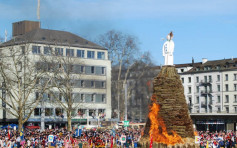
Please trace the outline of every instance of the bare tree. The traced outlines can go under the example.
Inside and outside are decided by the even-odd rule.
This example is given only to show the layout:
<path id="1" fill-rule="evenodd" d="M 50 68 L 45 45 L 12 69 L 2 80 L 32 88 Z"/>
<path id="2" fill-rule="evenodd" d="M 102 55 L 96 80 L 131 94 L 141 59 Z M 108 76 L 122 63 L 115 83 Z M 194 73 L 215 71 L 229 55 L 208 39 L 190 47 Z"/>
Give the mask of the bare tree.
<path id="1" fill-rule="evenodd" d="M 21 45 L 1 46 L 1 49 L 0 77 L 2 81 L 2 90 L 3 88 L 1 99 L 4 107 L 3 108 L 8 114 L 14 118 L 17 118 L 18 122 L 18 131 L 20 131 L 23 125 L 30 117 L 34 110 L 39 104 L 43 96 L 43 94 L 48 88 L 48 84 L 51 78 L 50 78 L 42 71 L 38 70 L 35 63 L 35 59 L 41 60 L 40 58 L 34 56 L 29 48 L 31 44 L 23 44 Z M 36 91 L 40 95 L 35 96 Z"/>
<path id="2" fill-rule="evenodd" d="M 52 76 L 53 78 L 50 84 L 51 88 L 48 92 L 52 97 L 54 99 L 49 100 L 55 107 L 64 109 L 59 114 L 63 115 L 63 111 L 66 111 L 67 121 L 67 127 L 68 131 L 72 131 L 72 118 L 77 115 L 76 110 L 80 107 L 81 107 L 84 101 L 79 92 L 75 92 L 75 87 L 82 87 L 83 83 L 80 79 L 81 73 L 83 73 L 84 69 L 82 62 L 80 62 L 76 61 L 73 57 L 74 52 L 70 52 L 70 47 L 68 47 L 69 52 L 64 57 L 61 51 L 61 48 L 55 48 L 55 51 L 52 51 L 52 48 L 49 47 L 50 52 L 50 56 L 46 57 L 45 55 L 44 60 L 44 64 L 48 66 L 45 70 L 49 72 L 48 74 Z"/>
<path id="3" fill-rule="evenodd" d="M 122 96 L 123 84 L 127 83 L 127 79 L 129 75 L 130 71 L 134 64 L 136 64 L 138 60 L 139 61 L 143 60 L 147 61 L 147 65 L 151 63 L 150 59 L 148 55 L 148 53 L 144 54 L 144 55 L 140 53 L 138 46 L 138 42 L 136 37 L 116 31 L 112 30 L 105 34 L 100 36 L 98 40 L 98 43 L 102 46 L 108 49 L 109 54 L 109 58 L 112 62 L 113 70 L 117 74 L 112 74 L 112 78 L 113 80 L 112 85 L 116 85 L 116 91 L 118 106 L 118 119 L 123 119 L 119 117 L 122 115 L 123 117 L 124 113 L 124 105 L 120 102 L 124 102 Z"/>

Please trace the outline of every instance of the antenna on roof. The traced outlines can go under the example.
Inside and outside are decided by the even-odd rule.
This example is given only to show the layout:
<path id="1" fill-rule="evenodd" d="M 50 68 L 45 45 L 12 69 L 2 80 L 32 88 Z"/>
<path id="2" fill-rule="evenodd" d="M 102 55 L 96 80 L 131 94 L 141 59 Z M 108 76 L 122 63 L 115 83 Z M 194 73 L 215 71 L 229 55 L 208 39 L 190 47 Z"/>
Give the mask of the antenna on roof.
<path id="1" fill-rule="evenodd" d="M 7 30 L 5 28 L 5 43 L 7 40 Z"/>
<path id="2" fill-rule="evenodd" d="M 40 20 L 40 0 L 38 0 L 37 13 L 37 19 Z"/>

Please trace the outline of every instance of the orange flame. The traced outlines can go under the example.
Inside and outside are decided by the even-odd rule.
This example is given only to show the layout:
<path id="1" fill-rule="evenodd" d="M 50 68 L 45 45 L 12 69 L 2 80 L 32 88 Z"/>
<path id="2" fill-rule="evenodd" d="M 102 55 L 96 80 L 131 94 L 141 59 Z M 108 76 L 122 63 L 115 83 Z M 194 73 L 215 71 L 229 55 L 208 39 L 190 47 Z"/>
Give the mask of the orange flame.
<path id="1" fill-rule="evenodd" d="M 160 106 L 154 102 L 151 107 L 150 110 L 149 114 L 148 116 L 151 122 L 151 125 L 149 133 L 150 135 L 152 134 L 153 141 L 160 143 L 166 144 L 169 145 L 173 145 L 179 143 L 183 143 L 183 141 L 181 137 L 174 131 L 171 132 L 174 134 L 170 135 L 167 132 L 166 126 L 163 120 L 158 114 L 160 110 Z"/>

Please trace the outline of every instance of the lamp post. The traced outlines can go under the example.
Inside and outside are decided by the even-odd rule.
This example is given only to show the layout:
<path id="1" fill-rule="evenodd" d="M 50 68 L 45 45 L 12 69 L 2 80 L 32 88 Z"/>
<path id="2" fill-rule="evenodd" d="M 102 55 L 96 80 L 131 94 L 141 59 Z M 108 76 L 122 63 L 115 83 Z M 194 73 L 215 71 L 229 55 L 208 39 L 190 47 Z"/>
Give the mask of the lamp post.
<path id="1" fill-rule="evenodd" d="M 127 121 L 127 82 L 125 82 L 124 85 L 124 90 L 125 92 L 124 91 L 125 99 L 125 121 Z M 127 130 L 127 127 L 124 128 Z"/>
<path id="2" fill-rule="evenodd" d="M 6 100 L 6 86 L 5 79 L 2 83 L 2 97 L 4 100 L 3 100 L 2 100 L 3 114 L 3 122 L 6 123 L 6 103 L 7 102 L 3 101 Z"/>

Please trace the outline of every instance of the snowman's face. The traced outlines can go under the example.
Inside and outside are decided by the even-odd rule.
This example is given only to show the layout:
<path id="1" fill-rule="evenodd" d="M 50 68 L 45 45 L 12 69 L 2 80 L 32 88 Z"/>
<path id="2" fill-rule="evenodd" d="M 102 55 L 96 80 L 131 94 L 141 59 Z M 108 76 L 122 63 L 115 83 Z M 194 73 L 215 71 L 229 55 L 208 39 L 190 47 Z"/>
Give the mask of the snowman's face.
<path id="1" fill-rule="evenodd" d="M 167 40 L 170 40 L 170 35 L 168 35 L 167 38 Z"/>

